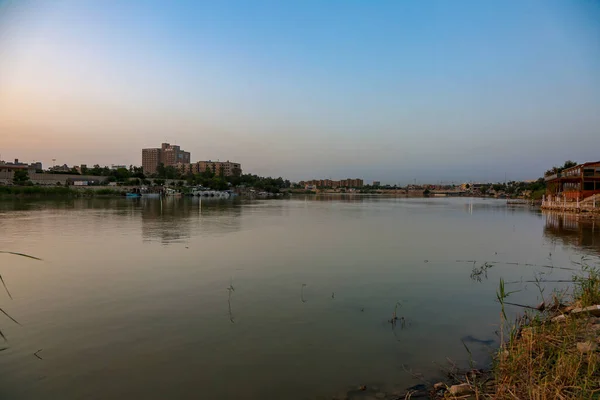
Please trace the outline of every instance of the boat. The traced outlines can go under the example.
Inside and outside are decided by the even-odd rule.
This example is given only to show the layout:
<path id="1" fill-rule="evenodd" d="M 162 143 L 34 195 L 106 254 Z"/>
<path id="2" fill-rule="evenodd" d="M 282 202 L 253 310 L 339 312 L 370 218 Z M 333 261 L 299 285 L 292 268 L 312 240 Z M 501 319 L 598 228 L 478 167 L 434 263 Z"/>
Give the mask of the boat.
<path id="1" fill-rule="evenodd" d="M 161 197 L 161 193 L 159 190 L 158 192 L 153 190 L 152 188 L 145 187 L 141 187 L 140 190 L 141 196 L 145 198 L 159 198 Z"/>
<path id="2" fill-rule="evenodd" d="M 126 197 L 129 198 L 137 198 L 141 197 L 141 194 L 140 193 L 132 192 L 128 192 L 127 194 L 126 192 Z"/>
<path id="3" fill-rule="evenodd" d="M 227 199 L 231 196 L 231 195 L 230 191 L 221 191 L 211 190 L 206 188 L 200 187 L 199 187 L 192 189 L 192 193 L 191 191 L 192 196 L 196 196 L 204 198 Z"/>
<path id="4" fill-rule="evenodd" d="M 181 197 L 182 195 L 182 193 L 173 189 L 169 188 L 167 188 L 165 192 L 165 196 L 176 197 Z"/>

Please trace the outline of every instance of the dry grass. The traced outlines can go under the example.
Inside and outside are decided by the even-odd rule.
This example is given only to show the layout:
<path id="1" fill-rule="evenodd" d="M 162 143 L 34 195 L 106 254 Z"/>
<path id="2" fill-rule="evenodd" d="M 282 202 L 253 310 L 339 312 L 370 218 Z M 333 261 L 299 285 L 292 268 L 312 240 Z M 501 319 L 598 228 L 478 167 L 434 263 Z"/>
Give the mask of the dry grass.
<path id="1" fill-rule="evenodd" d="M 495 399 L 536 399 L 540 400 L 571 399 L 586 399 L 600 398 L 600 363 L 599 354 L 595 351 L 584 353 L 578 350 L 577 343 L 589 342 L 597 345 L 597 339 L 600 331 L 592 330 L 589 317 L 582 318 L 568 318 L 562 322 L 553 322 L 549 321 L 528 327 L 522 330 L 520 335 L 509 342 L 499 354 L 494 369 L 496 383 L 495 392 L 491 397 Z"/>
<path id="2" fill-rule="evenodd" d="M 458 383 L 464 382 L 470 385 L 470 394 L 454 397 L 447 391 L 444 398 L 492 399 L 497 400 L 581 400 L 600 399 L 600 318 L 587 314 L 568 314 L 573 307 L 584 307 L 600 303 L 600 270 L 596 268 L 584 267 L 579 274 L 573 277 L 574 286 L 568 297 L 571 307 L 564 306 L 562 300 L 566 298 L 566 293 L 554 293 L 553 306 L 546 306 L 545 311 L 529 312 L 513 324 L 507 323 L 505 309 L 506 299 L 513 292 L 507 292 L 502 279 L 497 295 L 501 308 L 500 318 L 501 322 L 500 335 L 502 344 L 496 355 L 492 369 L 488 371 L 472 370 L 454 381 Z M 557 320 L 552 319 L 560 314 L 565 315 Z"/>
<path id="3" fill-rule="evenodd" d="M 527 323 L 519 327 L 501 327 L 510 332 L 509 339 L 499 350 L 493 370 L 495 381 L 494 390 L 481 398 L 550 400 L 563 399 L 600 399 L 600 354 L 597 349 L 600 344 L 600 319 L 587 315 L 568 315 L 561 321 L 553 321 L 552 317 L 561 314 L 556 311 L 531 315 L 526 319 Z M 575 286 L 572 295 L 572 304 L 583 307 L 600 303 L 600 274 L 598 269 L 585 267 L 580 275 L 574 277 Z M 585 351 L 577 346 L 585 343 L 591 346 L 591 351 Z"/>

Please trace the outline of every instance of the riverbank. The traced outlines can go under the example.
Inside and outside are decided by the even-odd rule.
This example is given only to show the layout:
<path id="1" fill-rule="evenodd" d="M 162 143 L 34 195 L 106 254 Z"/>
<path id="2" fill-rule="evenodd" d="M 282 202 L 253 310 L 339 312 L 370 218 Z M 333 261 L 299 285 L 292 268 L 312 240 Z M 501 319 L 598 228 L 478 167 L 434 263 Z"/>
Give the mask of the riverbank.
<path id="1" fill-rule="evenodd" d="M 587 399 L 600 398 L 600 281 L 600 269 L 585 267 L 572 278 L 574 286 L 570 292 L 554 292 L 548 304 L 542 303 L 536 307 L 521 306 L 530 310 L 512 324 L 507 321 L 504 310 L 509 293 L 505 292 L 502 280 L 497 294 L 501 307 L 500 328 L 501 344 L 495 355 L 492 367 L 487 370 L 471 369 L 467 371 L 452 370 L 449 374 L 450 379 L 446 382 L 439 382 L 429 389 L 432 398 L 443 399 Z"/>
<path id="2" fill-rule="evenodd" d="M 68 198 L 106 196 L 123 196 L 126 192 L 118 189 L 106 188 L 101 188 L 96 190 L 90 189 L 74 189 L 70 187 L 52 186 L 0 186 L 0 199 L 21 198 L 61 197 Z"/>
<path id="3" fill-rule="evenodd" d="M 500 346 L 493 355 L 493 362 L 488 369 L 476 369 L 472 360 L 469 369 L 461 369 L 449 359 L 449 366 L 444 373 L 448 379 L 434 383 L 423 379 L 421 374 L 411 371 L 407 371 L 424 383 L 402 390 L 397 390 L 390 393 L 382 392 L 376 387 L 363 385 L 333 398 L 338 400 L 369 399 L 398 400 L 407 399 L 515 400 L 528 399 L 550 400 L 559 399 L 579 400 L 600 399 L 600 269 L 585 267 L 573 276 L 573 286 L 570 291 L 553 292 L 551 298 L 537 306 L 519 305 L 505 301 L 512 292 L 506 292 L 503 279 L 496 294 L 500 305 L 500 321 L 499 328 Z M 505 310 L 508 305 L 521 307 L 529 311 L 512 323 L 507 320 Z M 465 343 L 465 349 L 470 357 L 471 352 Z"/>

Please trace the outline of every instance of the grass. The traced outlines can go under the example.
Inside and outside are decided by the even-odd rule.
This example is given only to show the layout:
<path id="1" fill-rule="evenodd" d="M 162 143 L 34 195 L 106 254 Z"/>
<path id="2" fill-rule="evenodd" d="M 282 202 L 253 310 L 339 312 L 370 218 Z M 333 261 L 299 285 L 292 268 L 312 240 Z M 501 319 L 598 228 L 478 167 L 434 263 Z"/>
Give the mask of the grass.
<path id="1" fill-rule="evenodd" d="M 501 344 L 489 373 L 480 375 L 467 373 L 464 378 L 472 387 L 475 398 L 504 400 L 525 399 L 545 400 L 566 399 L 586 400 L 591 399 L 600 399 L 600 330 L 600 320 L 590 315 L 570 314 L 572 308 L 600 304 L 600 269 L 585 266 L 573 278 L 574 286 L 570 292 L 554 292 L 551 300 L 542 311 L 529 311 L 513 323 L 508 321 L 505 310 L 506 300 L 512 293 L 506 290 L 505 283 L 502 278 L 496 295 L 501 307 L 500 316 L 500 333 Z M 558 320 L 553 319 L 563 314 Z M 563 303 L 571 304 L 566 307 Z"/>
<path id="2" fill-rule="evenodd" d="M 112 196 L 121 195 L 121 191 L 110 188 L 104 188 L 96 190 L 88 188 L 80 190 L 74 189 L 70 187 L 60 186 L 0 186 L 0 198 L 29 197 L 74 197 Z"/>
<path id="3" fill-rule="evenodd" d="M 28 258 L 41 261 L 41 259 L 27 254 L 15 252 L 7 251 L 0 251 L 0 254 L 4 254 L 15 255 L 15 256 Z M 19 325 L 21 324 L 18 321 L 7 313 L 4 309 L 0 307 L 0 312 L 3 314 L 15 323 Z M 9 291 L 1 275 L 0 274 L 0 279 L 10 299 L 12 300 L 12 296 Z M 7 339 L 4 333 L 0 329 L 0 335 L 6 343 Z M 0 351 L 6 350 L 8 348 L 7 347 L 0 348 Z"/>
<path id="4" fill-rule="evenodd" d="M 77 192 L 68 187 L 50 186 L 51 187 L 39 186 L 0 186 L 0 197 L 20 197 L 53 196 L 62 196 L 75 197 L 77 196 Z"/>

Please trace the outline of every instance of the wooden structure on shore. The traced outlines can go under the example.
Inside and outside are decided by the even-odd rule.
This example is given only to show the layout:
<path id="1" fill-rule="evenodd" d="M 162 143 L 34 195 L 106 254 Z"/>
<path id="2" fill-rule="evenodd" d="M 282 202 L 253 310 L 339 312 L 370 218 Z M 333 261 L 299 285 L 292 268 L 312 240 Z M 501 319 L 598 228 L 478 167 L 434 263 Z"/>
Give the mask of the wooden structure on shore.
<path id="1" fill-rule="evenodd" d="M 547 186 L 546 193 L 542 202 L 542 209 L 579 213 L 583 212 L 600 213 L 600 161 L 581 164 L 563 170 L 555 174 L 549 175 L 544 178 Z"/>
<path id="2" fill-rule="evenodd" d="M 563 170 L 555 174 L 549 175 L 544 178 L 547 186 L 546 193 L 546 197 L 564 199 L 568 202 L 582 201 L 590 197 L 600 193 L 600 161 L 581 164 Z"/>

